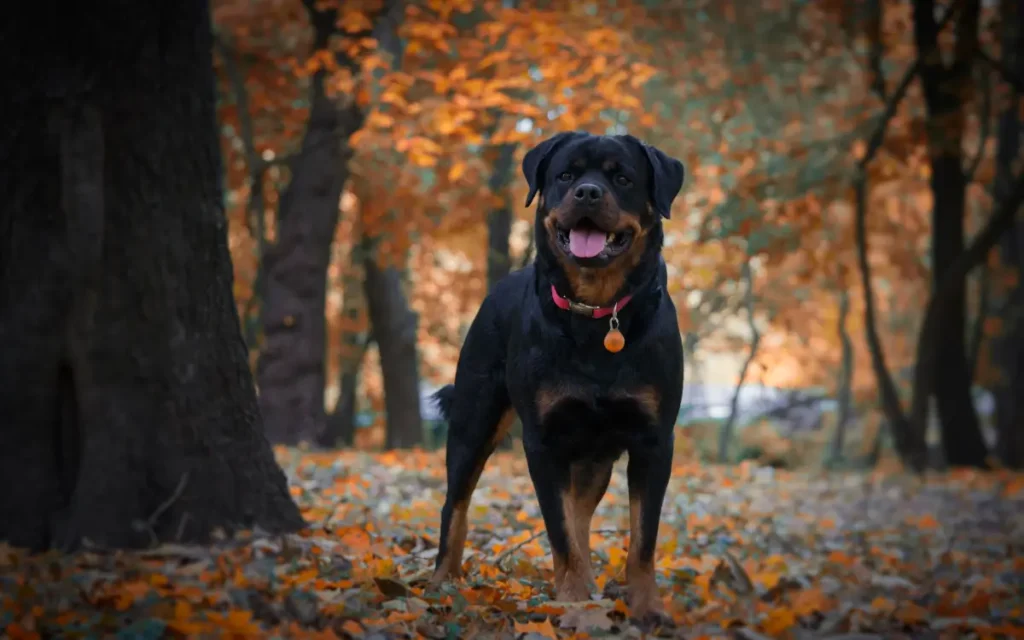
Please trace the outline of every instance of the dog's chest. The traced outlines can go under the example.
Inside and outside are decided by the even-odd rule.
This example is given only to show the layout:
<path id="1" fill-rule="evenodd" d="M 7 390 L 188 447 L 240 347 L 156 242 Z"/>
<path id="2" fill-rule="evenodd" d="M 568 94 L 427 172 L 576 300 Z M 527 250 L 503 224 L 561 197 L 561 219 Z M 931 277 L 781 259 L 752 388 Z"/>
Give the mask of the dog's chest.
<path id="1" fill-rule="evenodd" d="M 605 358 L 573 357 L 534 345 L 524 349 L 509 368 L 507 381 L 512 404 L 523 419 L 526 438 L 571 458 L 616 456 L 648 440 L 657 429 L 661 394 L 633 364 L 634 359 L 624 359 L 620 362 Z"/>
<path id="2" fill-rule="evenodd" d="M 656 399 L 647 388 L 619 388 L 601 391 L 590 385 L 575 384 L 569 379 L 540 384 L 532 397 L 522 398 L 518 404 L 527 406 L 532 414 L 526 436 L 569 459 L 617 457 L 624 451 L 633 450 L 655 440 L 658 428 Z"/>

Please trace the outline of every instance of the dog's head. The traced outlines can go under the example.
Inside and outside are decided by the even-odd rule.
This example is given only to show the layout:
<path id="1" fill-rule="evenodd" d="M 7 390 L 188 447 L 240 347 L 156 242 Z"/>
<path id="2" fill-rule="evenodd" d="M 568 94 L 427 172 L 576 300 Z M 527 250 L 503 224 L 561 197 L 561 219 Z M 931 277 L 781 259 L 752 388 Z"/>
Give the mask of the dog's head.
<path id="1" fill-rule="evenodd" d="M 549 247 L 558 254 L 584 268 L 601 268 L 633 253 L 642 253 L 644 236 L 663 218 L 670 218 L 671 204 L 683 185 L 684 171 L 682 163 L 631 136 L 600 136 L 574 132 L 557 134 L 528 151 L 523 162 L 523 170 L 529 186 L 526 207 L 539 192 L 541 200 L 537 218 L 547 232 Z"/>
<path id="2" fill-rule="evenodd" d="M 631 136 L 602 136 L 576 132 L 559 133 L 528 151 L 523 162 L 523 170 L 529 186 L 526 207 L 540 194 L 537 218 L 539 251 L 550 250 L 572 282 L 587 276 L 590 281 L 603 274 L 623 279 L 640 263 L 647 252 L 650 237 L 656 229 L 659 250 L 661 218 L 669 218 L 672 203 L 682 187 L 685 172 L 681 162 Z M 607 298 L 609 286 L 602 286 L 605 293 L 588 296 L 592 298 Z"/>

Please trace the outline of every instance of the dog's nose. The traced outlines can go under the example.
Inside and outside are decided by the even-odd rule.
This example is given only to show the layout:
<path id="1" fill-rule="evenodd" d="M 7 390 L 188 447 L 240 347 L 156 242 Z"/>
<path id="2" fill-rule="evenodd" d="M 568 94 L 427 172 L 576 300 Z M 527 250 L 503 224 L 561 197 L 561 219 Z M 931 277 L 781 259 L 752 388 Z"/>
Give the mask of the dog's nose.
<path id="1" fill-rule="evenodd" d="M 602 198 L 603 192 L 600 186 L 590 183 L 585 183 L 578 186 L 573 194 L 576 201 L 587 204 L 594 204 Z"/>

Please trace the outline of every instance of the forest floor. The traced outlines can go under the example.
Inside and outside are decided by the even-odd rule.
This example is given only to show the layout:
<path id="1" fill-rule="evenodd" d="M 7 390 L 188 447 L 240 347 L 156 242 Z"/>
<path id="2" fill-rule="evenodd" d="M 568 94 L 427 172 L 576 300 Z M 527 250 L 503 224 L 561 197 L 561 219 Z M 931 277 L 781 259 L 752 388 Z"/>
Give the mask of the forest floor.
<path id="1" fill-rule="evenodd" d="M 678 462 L 665 504 L 657 558 L 658 576 L 674 625 L 645 631 L 630 623 L 622 599 L 628 510 L 622 464 L 595 519 L 592 545 L 601 595 L 583 606 L 551 602 L 551 562 L 537 504 L 521 456 L 508 452 L 493 457 L 474 496 L 466 556 L 467 580 L 432 593 L 424 587 L 435 557 L 444 479 L 443 453 L 309 453 L 282 450 L 278 453 L 311 529 L 293 536 L 242 535 L 209 548 L 168 545 L 137 553 L 28 556 L 0 546 L 0 629 L 8 637 L 119 637 L 463 638 L 650 637 L 707 638 L 992 638 L 1024 636 L 1024 474 L 958 472 L 919 479 L 900 474 L 790 473 L 748 463 L 725 467 Z"/>

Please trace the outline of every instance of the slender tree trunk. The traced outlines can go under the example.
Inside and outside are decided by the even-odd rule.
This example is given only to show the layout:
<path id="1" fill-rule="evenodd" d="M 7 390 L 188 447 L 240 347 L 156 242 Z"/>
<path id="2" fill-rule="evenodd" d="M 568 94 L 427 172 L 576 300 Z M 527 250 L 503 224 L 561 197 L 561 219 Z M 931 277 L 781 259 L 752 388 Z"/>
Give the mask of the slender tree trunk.
<path id="1" fill-rule="evenodd" d="M 864 327 L 873 369 L 879 388 L 879 403 L 884 413 L 896 449 L 903 463 L 917 472 L 923 472 L 927 462 L 927 448 L 924 430 L 916 429 L 903 410 L 896 385 L 888 370 L 877 327 L 871 270 L 868 258 L 867 218 L 868 168 L 884 141 L 887 128 L 912 82 L 924 70 L 925 56 L 937 56 L 937 38 L 918 42 L 918 57 L 904 75 L 886 102 L 886 107 L 868 141 L 865 155 L 858 164 L 858 174 L 854 182 L 855 198 L 855 231 L 858 267 L 861 277 L 864 306 Z M 956 16 L 961 0 L 956 0 L 945 9 L 942 19 L 930 25 L 936 34 Z M 876 461 L 882 441 L 882 430 L 875 439 L 873 456 Z M 934 6 L 922 12 L 934 18 Z M 923 370 L 919 363 L 915 371 Z"/>
<path id="2" fill-rule="evenodd" d="M 329 447 L 350 446 L 354 443 L 359 375 L 368 349 L 373 340 L 369 331 L 360 330 L 366 305 L 363 293 L 364 277 L 360 242 L 355 242 L 351 251 L 350 263 L 343 273 L 341 285 L 344 297 L 341 313 L 341 341 L 339 359 L 339 395 L 333 411 L 327 416 L 326 429 L 317 439 L 319 445 Z M 356 235 L 362 234 L 357 225 Z"/>
<path id="3" fill-rule="evenodd" d="M 886 81 L 883 65 L 885 54 L 885 46 L 882 29 L 884 8 L 882 0 L 866 0 L 866 29 L 870 45 L 869 60 L 869 67 L 871 74 L 871 88 L 882 101 L 887 100 Z"/>
<path id="4" fill-rule="evenodd" d="M 918 50 L 922 56 L 921 78 L 926 105 L 926 127 L 931 165 L 931 187 L 934 199 L 933 211 L 932 266 L 936 288 L 946 274 L 949 267 L 964 250 L 965 199 L 967 182 L 963 165 L 962 141 L 965 125 L 966 104 L 970 100 L 973 64 L 977 53 L 980 0 L 965 0 L 963 8 L 955 20 L 956 40 L 954 58 L 949 67 L 943 63 L 940 49 L 936 44 L 938 36 L 934 2 L 930 0 L 914 0 L 914 32 Z M 930 374 L 940 422 L 941 437 L 946 459 L 951 466 L 982 466 L 986 465 L 987 451 L 973 404 L 966 340 L 966 281 L 953 284 L 947 309 L 937 328 L 937 339 L 928 346 L 935 351 L 934 372 Z"/>
<path id="5" fill-rule="evenodd" d="M 731 442 L 736 421 L 738 417 L 739 397 L 749 369 L 758 352 L 761 337 L 756 325 L 754 311 L 755 302 L 753 276 L 749 259 L 742 267 L 742 274 L 747 286 L 745 294 L 745 302 L 748 318 L 748 325 L 752 335 L 749 354 L 743 365 L 731 402 L 729 415 L 725 423 L 720 427 L 718 447 L 718 462 L 723 463 L 729 461 L 729 446 Z"/>
<path id="6" fill-rule="evenodd" d="M 489 182 L 489 187 L 492 195 L 500 199 L 502 204 L 488 213 L 488 236 L 487 277 L 488 291 L 492 290 L 499 281 L 510 273 L 511 266 L 510 243 L 513 216 L 511 198 L 509 187 L 514 176 L 514 155 L 516 147 L 514 144 L 502 144 L 493 149 L 496 154 Z M 515 424 L 510 432 L 510 436 L 503 439 L 498 448 L 505 450 L 511 449 L 513 436 L 521 437 L 521 425 Z"/>
<path id="7" fill-rule="evenodd" d="M 259 357 L 257 369 L 261 406 L 271 441 L 287 444 L 314 441 L 326 428 L 324 401 L 325 378 L 327 272 L 335 229 L 338 221 L 340 196 L 349 174 L 347 164 L 352 152 L 346 140 L 362 125 L 363 112 L 349 97 L 329 95 L 325 86 L 327 71 L 319 71 L 312 77 L 309 119 L 299 154 L 291 164 L 291 181 L 281 199 L 276 240 L 265 255 L 264 344 Z M 316 10 L 310 2 L 310 16 L 314 31 L 315 50 L 326 49 L 335 29 L 336 10 Z"/>
<path id="8" fill-rule="evenodd" d="M 420 403 L 417 344 L 417 315 L 410 310 L 402 285 L 401 273 L 394 267 L 381 268 L 372 254 L 365 258 L 365 292 L 373 333 L 378 346 L 384 386 L 386 419 L 385 449 L 417 447 L 423 443 L 423 430 Z"/>
<path id="9" fill-rule="evenodd" d="M 490 211 L 488 218 L 488 229 L 489 247 L 487 263 L 488 292 L 492 289 L 497 282 L 509 274 L 511 265 L 509 242 L 513 217 L 508 189 L 514 175 L 514 161 L 515 144 L 501 144 L 495 150 L 496 156 L 492 166 L 492 174 L 489 181 L 489 187 L 492 195 L 501 199 L 502 205 Z"/>
<path id="10" fill-rule="evenodd" d="M 916 472 L 922 472 L 926 465 L 926 444 L 922 433 L 915 432 L 903 411 L 897 388 L 885 362 L 885 357 L 877 327 L 877 320 L 875 312 L 873 285 L 868 253 L 866 224 L 867 208 L 867 168 L 863 166 L 855 184 L 856 213 L 855 230 L 858 259 L 864 305 L 864 320 L 865 334 L 871 358 L 871 364 L 879 389 L 879 402 L 885 417 L 896 450 L 902 462 Z M 880 447 L 882 440 L 879 434 L 875 444 Z"/>
<path id="11" fill-rule="evenodd" d="M 372 333 L 378 348 L 384 385 L 386 420 L 385 447 L 389 449 L 414 447 L 423 444 L 423 431 L 420 404 L 420 385 L 417 343 L 418 318 L 410 308 L 403 286 L 403 273 L 393 265 L 383 269 L 377 264 L 376 243 L 369 230 L 364 230 L 365 236 L 360 248 L 365 273 L 364 290 Z M 384 5 L 375 34 L 380 50 L 390 54 L 392 70 L 400 67 L 403 54 L 403 45 L 398 31 L 405 4 L 400 0 L 388 0 Z"/>
<path id="12" fill-rule="evenodd" d="M 362 366 L 365 359 L 365 355 L 372 341 L 372 337 L 368 337 L 362 345 L 352 345 L 357 350 L 355 355 L 349 354 L 342 358 L 341 371 L 339 382 L 339 395 L 333 411 L 328 415 L 326 429 L 322 436 L 318 438 L 318 445 L 329 447 L 349 447 L 354 444 L 356 427 L 358 388 Z"/>
<path id="13" fill-rule="evenodd" d="M 852 386 L 854 362 L 854 352 L 852 342 L 847 328 L 850 306 L 849 292 L 844 288 L 840 293 L 839 315 L 837 327 L 842 349 L 842 355 L 839 382 L 837 386 L 837 401 L 838 407 L 836 429 L 833 440 L 830 457 L 833 462 L 837 462 L 843 458 L 844 445 L 846 428 L 850 418 L 852 405 Z"/>
<path id="14" fill-rule="evenodd" d="M 1002 334 L 994 340 L 993 358 L 1000 375 L 994 394 L 996 403 L 997 452 L 1001 463 L 1009 468 L 1024 469 L 1024 399 L 1021 392 L 1024 386 L 1024 288 L 1019 282 L 1007 292 L 1002 303 Z M 1010 195 L 1013 182 L 1013 166 L 1020 153 L 1021 122 L 1018 107 L 1022 98 L 1020 89 L 1013 91 L 999 117 L 995 194 L 997 201 L 1005 201 Z M 1000 6 L 1003 28 L 1003 66 L 1017 77 L 1024 77 L 1024 3 L 1019 0 L 1002 0 Z M 1024 271 L 1024 226 L 1018 217 L 1014 228 L 1002 238 L 999 248 L 1002 264 L 1014 270 L 1019 280 Z"/>
<path id="15" fill-rule="evenodd" d="M 249 103 L 249 95 L 245 83 L 246 71 L 236 53 L 222 34 L 215 38 L 215 47 L 229 81 L 238 115 L 240 137 L 249 174 L 249 199 L 247 207 L 247 227 L 255 242 L 256 272 L 252 282 L 251 295 L 245 306 L 242 317 L 243 331 L 247 346 L 251 351 L 257 348 L 260 328 L 262 324 L 260 311 L 264 277 L 264 264 L 263 257 L 266 245 L 264 182 L 269 165 L 257 153 L 254 128 Z"/>
<path id="16" fill-rule="evenodd" d="M 991 287 L 991 275 L 987 264 L 983 264 L 978 278 L 979 296 L 976 315 L 970 330 L 970 336 L 968 357 L 969 374 L 973 384 L 976 380 L 976 375 L 981 353 L 981 348 L 984 341 L 984 326 L 989 314 Z"/>
<path id="17" fill-rule="evenodd" d="M 0 40 L 0 60 L 8 86 L 0 148 L 6 169 L 0 175 L 0 475 L 0 539 L 17 546 L 74 548 L 86 540 L 104 547 L 142 546 L 161 541 L 203 541 L 214 528 L 259 527 L 280 533 L 304 525 L 263 432 L 232 289 L 232 272 L 223 206 L 208 3 L 155 2 L 124 5 L 72 5 L 60 19 L 76 26 L 58 49 L 46 48 L 50 24 L 42 15 L 24 18 Z M 111 23 L 127 27 L 115 38 L 109 37 Z"/>

